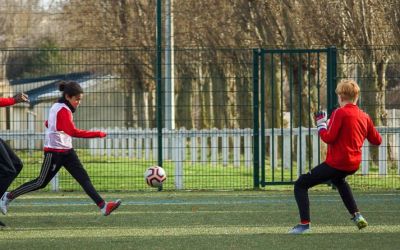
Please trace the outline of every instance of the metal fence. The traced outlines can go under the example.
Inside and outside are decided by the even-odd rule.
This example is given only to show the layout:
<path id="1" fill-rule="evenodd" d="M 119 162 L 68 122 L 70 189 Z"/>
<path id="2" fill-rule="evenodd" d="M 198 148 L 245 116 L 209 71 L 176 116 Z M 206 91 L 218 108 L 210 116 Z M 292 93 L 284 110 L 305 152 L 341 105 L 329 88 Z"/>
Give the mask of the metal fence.
<path id="1" fill-rule="evenodd" d="M 328 97 L 329 92 L 326 55 L 305 53 L 303 60 L 290 60 L 279 53 L 271 57 L 265 56 L 260 62 L 261 70 L 255 72 L 254 49 L 177 49 L 173 51 L 174 58 L 171 64 L 163 66 L 163 72 L 173 71 L 171 78 L 162 78 L 162 107 L 157 107 L 157 87 L 155 78 L 156 52 L 152 49 L 123 48 L 119 49 L 53 49 L 47 50 L 25 49 L 2 50 L 4 75 L 1 94 L 6 97 L 22 90 L 31 96 L 31 105 L 20 104 L 9 108 L 1 108 L 0 137 L 8 140 L 26 165 L 13 186 L 38 176 L 42 160 L 43 126 L 49 108 L 60 94 L 56 88 L 58 81 L 65 79 L 79 81 L 85 92 L 82 104 L 73 116 L 77 127 L 85 129 L 103 129 L 109 133 L 105 139 L 75 139 L 74 145 L 95 186 L 100 190 L 148 190 L 142 176 L 146 168 L 159 163 L 159 152 L 162 152 L 162 162 L 168 176 L 164 189 L 252 189 L 255 185 L 255 172 L 260 171 L 261 181 L 268 189 L 272 183 L 290 184 L 302 172 L 306 171 L 324 159 L 326 148 L 318 139 L 310 117 L 315 108 L 328 108 L 328 103 L 335 104 Z M 365 65 L 376 64 L 378 52 L 370 61 L 359 57 L 358 50 L 337 50 L 337 67 L 336 80 L 344 78 L 356 78 L 363 91 L 360 101 L 360 106 L 370 112 L 384 137 L 384 144 L 378 149 L 365 145 L 362 166 L 355 176 L 350 178 L 353 185 L 360 188 L 399 188 L 399 148 L 397 98 L 388 98 L 396 92 L 400 74 L 395 67 L 399 61 L 399 48 L 379 48 L 392 56 L 386 63 L 384 78 L 386 88 L 373 90 L 373 81 L 366 81 L 372 73 Z M 63 169 L 49 188 L 56 190 L 80 190 L 79 186 Z M 258 111 L 266 123 L 254 131 L 255 103 L 254 93 L 265 94 Z M 297 68 L 302 70 L 303 87 L 308 91 L 296 90 L 297 97 L 290 94 Z M 257 154 L 263 157 L 258 169 L 254 166 L 255 138 L 264 145 L 257 148 Z M 157 117 L 162 114 L 162 145 L 158 145 Z M 254 85 L 254 76 L 261 76 L 269 86 Z M 318 90 L 318 100 L 310 99 L 313 87 Z M 304 122 L 298 123 L 301 112 L 305 113 Z M 279 73 L 277 78 L 270 78 L 271 72 Z M 383 108 L 380 96 L 386 97 Z M 377 95 L 375 99 L 371 99 L 371 92 Z M 377 80 L 380 72 L 375 72 Z M 283 98 L 274 98 L 280 94 Z M 302 130 L 296 124 L 302 124 Z"/>

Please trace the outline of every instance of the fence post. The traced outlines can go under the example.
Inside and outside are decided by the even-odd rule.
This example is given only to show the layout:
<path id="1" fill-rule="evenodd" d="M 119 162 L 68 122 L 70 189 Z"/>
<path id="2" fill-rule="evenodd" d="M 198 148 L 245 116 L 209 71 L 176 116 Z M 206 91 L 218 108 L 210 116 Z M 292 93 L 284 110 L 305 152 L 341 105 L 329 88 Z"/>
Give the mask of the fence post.
<path id="1" fill-rule="evenodd" d="M 181 133 L 176 133 L 173 140 L 173 144 L 176 148 L 173 151 L 174 158 L 175 162 L 175 188 L 179 190 L 183 189 L 183 167 L 184 155 L 186 150 L 183 148 L 185 147 L 184 142 L 183 143 L 184 138 Z M 182 130 L 183 129 L 179 130 L 182 131 Z"/>
<path id="2" fill-rule="evenodd" d="M 387 175 L 387 136 L 385 133 L 383 136 L 382 134 L 382 143 L 379 148 L 378 155 L 379 173 L 379 175 Z"/>
<path id="3" fill-rule="evenodd" d="M 259 123 L 259 74 L 260 66 L 259 68 L 260 53 L 261 53 L 260 49 L 253 49 L 253 188 L 259 188 L 260 184 L 260 178 L 259 174 L 260 164 L 259 153 L 260 147 L 259 142 L 260 138 Z"/>
<path id="4" fill-rule="evenodd" d="M 306 157 L 306 133 L 298 133 L 297 138 L 297 176 L 301 176 L 300 175 L 305 173 L 306 172 L 305 169 L 306 163 L 305 165 Z M 303 127 L 300 127 L 301 130 L 303 130 Z"/>
<path id="5" fill-rule="evenodd" d="M 337 102 L 337 97 L 335 93 L 336 84 L 337 64 L 337 50 L 335 47 L 331 47 L 327 49 L 327 96 L 328 114 L 330 115 L 333 110 L 335 105 Z"/>
<path id="6" fill-rule="evenodd" d="M 111 156 L 112 144 L 112 139 L 108 138 L 105 143 L 106 143 L 106 153 L 107 157 L 110 157 Z M 112 129 L 109 129 L 109 130 L 111 133 L 114 132 Z"/>
<path id="7" fill-rule="evenodd" d="M 220 136 L 218 132 L 220 132 L 215 128 L 214 127 L 211 131 L 212 136 L 211 137 L 211 165 L 214 166 L 217 164 L 218 152 L 218 140 L 219 136 Z"/>
<path id="8" fill-rule="evenodd" d="M 123 158 L 124 156 L 124 159 L 127 155 L 127 151 L 129 151 L 129 149 L 127 149 L 127 136 L 121 136 L 121 154 Z M 122 128 L 122 134 L 127 134 L 127 128 Z"/>
<path id="9" fill-rule="evenodd" d="M 229 131 L 228 129 L 224 129 L 224 131 L 222 135 L 222 152 L 223 166 L 227 166 L 228 165 L 229 157 L 229 135 L 227 134 Z"/>
<path id="10" fill-rule="evenodd" d="M 113 143 L 113 147 L 112 145 L 113 151 L 112 149 L 113 154 L 115 157 L 119 157 L 120 155 L 120 142 L 119 133 L 121 132 L 119 128 L 117 127 L 114 128 L 115 136 L 113 140 L 112 139 Z"/>
<path id="11" fill-rule="evenodd" d="M 142 143 L 143 138 L 141 136 L 143 132 L 144 131 L 140 128 L 139 127 L 136 131 L 137 135 L 135 138 L 136 142 L 136 157 L 137 159 L 141 159 L 142 157 L 142 145 L 143 141 Z"/>
<path id="12" fill-rule="evenodd" d="M 190 139 L 191 147 L 191 159 L 192 163 L 196 163 L 198 159 L 197 151 L 198 149 L 197 143 L 197 139 L 196 134 L 194 129 L 191 129 L 190 133 L 191 135 Z"/>
<path id="13" fill-rule="evenodd" d="M 238 136 L 237 132 L 236 134 L 237 130 L 233 130 L 235 131 L 233 140 L 234 142 L 233 148 L 234 152 L 233 156 L 234 158 L 234 164 L 232 164 L 236 167 L 239 167 L 240 165 L 240 160 L 241 144 L 240 133 Z"/>
<path id="14" fill-rule="evenodd" d="M 170 145 L 177 145 L 175 144 L 171 144 L 169 143 L 173 137 L 177 136 L 176 132 L 175 131 L 164 128 L 162 129 L 164 137 L 163 138 L 162 143 L 163 147 L 162 151 L 163 160 L 166 160 L 170 158 L 171 152 L 170 154 L 171 148 L 170 150 Z"/>
<path id="15" fill-rule="evenodd" d="M 132 135 L 128 137 L 128 156 L 129 158 L 133 158 L 134 152 L 134 139 Z M 131 129 L 128 129 L 128 132 L 132 133 L 130 134 L 135 134 L 135 130 Z"/>
<path id="16" fill-rule="evenodd" d="M 156 127 L 154 130 L 153 128 L 151 135 L 152 133 L 152 145 L 153 159 L 158 159 L 158 164 L 160 161 L 160 159 L 158 157 L 159 151 L 161 152 L 158 148 L 158 131 Z"/>
<path id="17" fill-rule="evenodd" d="M 51 187 L 51 190 L 54 191 L 59 191 L 59 173 L 56 173 L 56 174 L 52 179 L 50 183 Z"/>
<path id="18" fill-rule="evenodd" d="M 361 165 L 362 169 L 362 175 L 367 175 L 369 171 L 369 143 L 366 139 L 362 147 L 362 161 Z"/>
<path id="19" fill-rule="evenodd" d="M 271 130 L 271 133 L 269 137 L 271 139 L 269 140 L 270 146 L 270 164 L 271 168 L 277 168 L 278 158 L 278 137 L 276 133 L 272 131 L 276 131 L 275 130 L 273 127 Z"/>
<path id="20" fill-rule="evenodd" d="M 283 132 L 283 151 L 284 149 L 283 156 L 283 166 L 285 169 L 289 169 L 292 150 L 292 146 L 290 143 L 291 136 L 290 131 L 289 132 L 286 128 Z"/>
<path id="21" fill-rule="evenodd" d="M 250 129 L 246 129 L 242 130 L 244 131 L 244 154 L 245 166 L 247 167 L 251 166 L 251 131 Z"/>
<path id="22" fill-rule="evenodd" d="M 312 156 L 313 160 L 313 167 L 317 166 L 319 163 L 319 161 L 320 151 L 318 146 L 319 142 L 319 136 L 317 130 L 316 131 L 315 129 L 316 133 L 313 133 L 309 136 L 312 136 L 312 144 L 313 152 Z"/>
<path id="23" fill-rule="evenodd" d="M 204 165 L 205 162 L 207 162 L 207 139 L 208 131 L 206 130 L 202 130 L 201 135 L 201 161 Z"/>
<path id="24" fill-rule="evenodd" d="M 396 147 L 398 151 L 398 158 L 397 162 L 398 166 L 398 175 L 400 175 L 400 135 L 396 133 L 395 136 L 397 138 L 396 143 L 397 141 Z"/>

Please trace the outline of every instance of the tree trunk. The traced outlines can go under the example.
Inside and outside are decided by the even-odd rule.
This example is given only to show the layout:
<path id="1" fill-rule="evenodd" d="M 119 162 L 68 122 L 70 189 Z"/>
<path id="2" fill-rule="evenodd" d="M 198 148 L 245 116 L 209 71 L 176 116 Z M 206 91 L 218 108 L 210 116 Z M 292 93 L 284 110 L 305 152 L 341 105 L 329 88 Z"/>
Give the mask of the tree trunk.
<path id="1" fill-rule="evenodd" d="M 176 91 L 177 95 L 176 100 L 176 114 L 178 114 L 176 121 L 176 127 L 183 127 L 190 130 L 194 126 L 193 122 L 194 122 L 191 118 L 192 106 L 194 110 L 194 105 L 191 104 L 191 100 L 193 92 L 192 86 L 197 84 L 192 82 L 195 78 L 190 68 L 186 65 L 182 65 L 177 71 L 179 81 L 176 81 Z M 194 93 L 197 98 L 198 92 Z"/>

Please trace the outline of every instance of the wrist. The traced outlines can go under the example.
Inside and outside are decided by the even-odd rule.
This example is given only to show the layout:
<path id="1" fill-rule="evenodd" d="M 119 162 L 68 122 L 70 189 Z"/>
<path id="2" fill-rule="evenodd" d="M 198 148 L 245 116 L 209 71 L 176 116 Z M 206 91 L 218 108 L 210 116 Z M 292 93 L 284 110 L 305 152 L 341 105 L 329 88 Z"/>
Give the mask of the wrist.
<path id="1" fill-rule="evenodd" d="M 322 130 L 327 130 L 327 124 L 325 123 L 321 123 L 317 125 L 318 132 L 320 132 Z"/>

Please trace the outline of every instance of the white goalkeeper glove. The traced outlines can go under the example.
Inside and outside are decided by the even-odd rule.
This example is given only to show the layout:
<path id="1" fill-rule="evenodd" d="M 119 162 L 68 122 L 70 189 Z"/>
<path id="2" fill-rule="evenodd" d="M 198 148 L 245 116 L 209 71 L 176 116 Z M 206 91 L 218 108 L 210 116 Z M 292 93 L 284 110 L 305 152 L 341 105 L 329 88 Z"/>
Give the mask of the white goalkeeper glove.
<path id="1" fill-rule="evenodd" d="M 327 129 L 327 113 L 324 111 L 319 111 L 314 114 L 314 115 L 318 131 L 318 132 L 323 129 Z"/>

